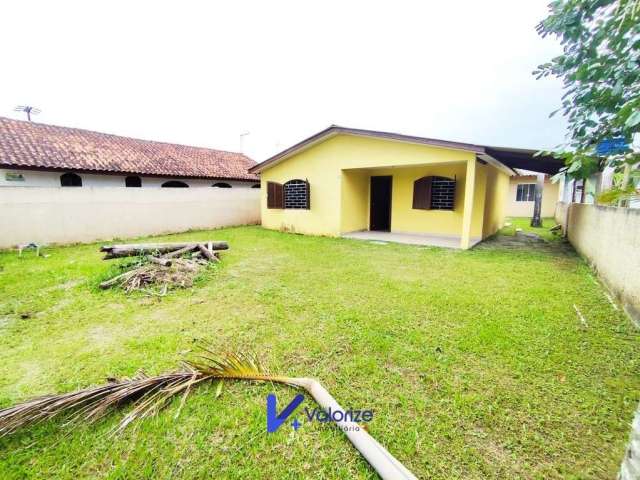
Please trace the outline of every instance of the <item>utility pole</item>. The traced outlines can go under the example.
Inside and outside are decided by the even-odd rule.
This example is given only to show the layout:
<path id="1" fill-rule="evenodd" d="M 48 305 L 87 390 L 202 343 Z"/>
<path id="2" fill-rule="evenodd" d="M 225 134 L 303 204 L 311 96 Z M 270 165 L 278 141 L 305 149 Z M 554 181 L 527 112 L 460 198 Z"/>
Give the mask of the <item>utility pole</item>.
<path id="1" fill-rule="evenodd" d="M 531 220 L 531 227 L 542 227 L 541 213 L 541 209 L 543 190 L 544 186 L 545 174 L 539 173 L 537 175 L 537 180 L 535 188 L 534 205 L 533 216 Z"/>
<path id="2" fill-rule="evenodd" d="M 35 107 L 27 105 L 19 105 L 15 107 L 14 111 L 19 112 L 25 112 L 27 115 L 27 119 L 30 123 L 31 121 L 31 114 L 35 115 L 40 114 L 41 110 Z"/>

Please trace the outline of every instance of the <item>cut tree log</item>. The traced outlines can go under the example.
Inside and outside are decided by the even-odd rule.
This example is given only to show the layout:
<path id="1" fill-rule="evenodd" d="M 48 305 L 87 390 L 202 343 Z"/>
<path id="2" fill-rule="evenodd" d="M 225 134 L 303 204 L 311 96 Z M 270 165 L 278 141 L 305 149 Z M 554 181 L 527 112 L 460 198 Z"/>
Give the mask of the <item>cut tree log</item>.
<path id="1" fill-rule="evenodd" d="M 197 245 L 195 244 L 191 244 L 177 250 L 162 255 L 162 258 L 175 258 L 180 256 L 184 254 L 197 249 Z"/>
<path id="2" fill-rule="evenodd" d="M 196 243 L 209 243 L 207 242 L 194 242 L 192 243 L 167 243 L 145 244 L 108 245 L 102 246 L 100 250 L 107 253 L 103 259 L 108 259 L 157 253 L 162 254 L 169 253 L 187 247 L 195 248 Z M 225 250 L 229 248 L 228 243 L 224 241 L 211 241 L 212 250 Z"/>
<path id="3" fill-rule="evenodd" d="M 215 262 L 219 262 L 219 259 L 215 256 L 213 252 L 208 249 L 202 244 L 198 244 L 197 247 L 201 253 L 203 257 L 204 257 L 210 261 Z"/>
<path id="4" fill-rule="evenodd" d="M 208 240 L 206 241 L 180 242 L 172 242 L 132 244 L 123 244 L 103 245 L 100 249 L 101 252 L 108 252 L 114 249 L 144 248 L 151 249 L 163 249 L 167 248 L 173 250 L 184 247 L 188 245 L 201 243 L 205 244 L 211 242 L 213 250 L 220 250 L 229 249 L 227 241 L 212 241 Z"/>
<path id="5" fill-rule="evenodd" d="M 172 261 L 168 258 L 161 258 L 163 257 L 158 258 L 151 255 L 146 256 L 147 260 L 151 262 L 162 266 L 169 267 L 172 265 Z"/>
<path id="6" fill-rule="evenodd" d="M 196 250 L 195 252 L 191 254 L 191 258 L 194 259 L 203 259 L 203 256 L 200 250 L 199 250 L 196 245 Z M 218 251 L 214 251 L 213 254 L 218 260 L 220 259 Z"/>
<path id="7" fill-rule="evenodd" d="M 131 256 L 123 254 L 131 251 L 131 255 L 137 255 L 145 253 L 152 253 L 156 252 L 163 253 L 171 252 L 190 245 L 195 245 L 199 243 L 206 244 L 211 243 L 211 250 L 229 250 L 229 245 L 227 242 L 206 240 L 207 241 L 187 242 L 157 243 L 138 243 L 115 245 L 104 245 L 100 247 L 100 251 L 114 256 Z"/>

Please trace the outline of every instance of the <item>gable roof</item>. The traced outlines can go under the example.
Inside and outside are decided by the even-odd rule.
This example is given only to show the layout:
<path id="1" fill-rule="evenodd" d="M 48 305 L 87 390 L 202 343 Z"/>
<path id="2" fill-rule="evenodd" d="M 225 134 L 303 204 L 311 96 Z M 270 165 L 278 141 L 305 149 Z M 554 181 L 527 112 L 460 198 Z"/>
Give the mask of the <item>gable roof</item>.
<path id="1" fill-rule="evenodd" d="M 547 173 L 556 173 L 563 165 L 562 161 L 550 156 L 535 156 L 537 150 L 519 149 L 500 147 L 495 147 L 423 137 L 412 136 L 388 132 L 351 128 L 332 125 L 331 126 L 254 166 L 250 168 L 248 172 L 257 173 L 284 160 L 289 157 L 327 139 L 340 134 L 371 137 L 404 142 L 472 152 L 485 161 L 490 161 L 494 166 L 506 168 L 515 174 L 515 168 L 522 168 Z"/>
<path id="2" fill-rule="evenodd" d="M 122 173 L 169 177 L 248 180 L 258 181 L 257 176 L 247 171 L 257 162 L 240 153 L 137 139 L 74 128 L 55 126 L 0 117 L 0 167 L 51 170 L 67 170 L 102 173 Z"/>

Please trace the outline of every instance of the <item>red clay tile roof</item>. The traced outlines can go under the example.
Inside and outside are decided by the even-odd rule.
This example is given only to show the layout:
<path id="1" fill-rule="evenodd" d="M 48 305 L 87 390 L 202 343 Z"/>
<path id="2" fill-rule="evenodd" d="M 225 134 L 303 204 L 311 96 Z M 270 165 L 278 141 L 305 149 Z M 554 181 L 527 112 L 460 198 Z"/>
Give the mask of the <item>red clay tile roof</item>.
<path id="1" fill-rule="evenodd" d="M 172 177 L 250 180 L 258 180 L 257 176 L 247 171 L 257 163 L 243 154 L 218 150 L 143 140 L 84 130 L 16 120 L 0 117 L 0 166 L 16 168 L 34 168 L 46 170 L 65 170 L 130 173 Z"/>

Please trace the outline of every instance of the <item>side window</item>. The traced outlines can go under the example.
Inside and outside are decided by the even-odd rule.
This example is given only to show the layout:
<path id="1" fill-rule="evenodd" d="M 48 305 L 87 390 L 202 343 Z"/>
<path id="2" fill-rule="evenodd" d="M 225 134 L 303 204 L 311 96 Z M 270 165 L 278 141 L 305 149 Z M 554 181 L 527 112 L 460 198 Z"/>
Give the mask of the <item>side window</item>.
<path id="1" fill-rule="evenodd" d="M 229 184 L 224 182 L 217 182 L 212 185 L 212 187 L 223 188 L 231 188 L 233 187 Z"/>
<path id="2" fill-rule="evenodd" d="M 535 184 L 517 184 L 516 201 L 519 202 L 525 202 L 534 201 L 535 197 Z"/>
<path id="3" fill-rule="evenodd" d="M 82 178 L 78 175 L 74 173 L 65 173 L 60 176 L 60 183 L 61 187 L 82 187 Z"/>
<path id="4" fill-rule="evenodd" d="M 310 209 L 310 190 L 308 181 L 297 179 L 288 181 L 284 185 L 284 209 Z"/>
<path id="5" fill-rule="evenodd" d="M 259 189 L 261 188 L 261 184 L 259 183 L 255 184 L 250 187 L 254 189 Z"/>
<path id="6" fill-rule="evenodd" d="M 125 179 L 125 186 L 128 187 L 141 187 L 141 178 L 138 176 L 127 176 Z"/>

